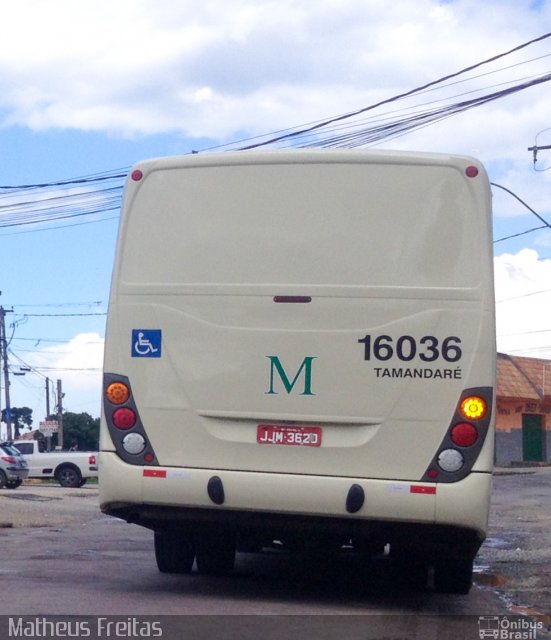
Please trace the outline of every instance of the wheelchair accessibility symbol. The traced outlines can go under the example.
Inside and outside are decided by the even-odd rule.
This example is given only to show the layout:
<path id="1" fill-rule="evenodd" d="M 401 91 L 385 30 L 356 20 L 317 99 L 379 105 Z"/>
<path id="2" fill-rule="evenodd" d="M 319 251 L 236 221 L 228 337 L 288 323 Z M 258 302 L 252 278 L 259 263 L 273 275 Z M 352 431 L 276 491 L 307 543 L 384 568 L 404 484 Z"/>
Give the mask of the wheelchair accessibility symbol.
<path id="1" fill-rule="evenodd" d="M 133 357 L 160 358 L 162 349 L 162 334 L 161 330 L 155 329 L 134 329 L 132 332 L 132 343 L 131 356 Z"/>

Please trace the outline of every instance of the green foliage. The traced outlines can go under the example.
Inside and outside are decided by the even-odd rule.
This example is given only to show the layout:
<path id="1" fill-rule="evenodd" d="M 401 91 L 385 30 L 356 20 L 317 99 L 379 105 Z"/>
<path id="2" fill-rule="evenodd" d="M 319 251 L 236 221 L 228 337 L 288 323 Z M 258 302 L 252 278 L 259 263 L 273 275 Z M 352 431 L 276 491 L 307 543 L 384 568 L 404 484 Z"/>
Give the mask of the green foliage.
<path id="1" fill-rule="evenodd" d="M 76 447 L 80 450 L 87 451 L 97 451 L 99 444 L 99 438 L 100 418 L 94 418 L 86 412 L 78 413 L 65 412 L 63 415 L 63 443 L 62 448 L 67 449 Z M 58 435 L 52 436 L 52 447 L 56 447 Z M 52 415 L 49 419 L 56 420 L 58 415 Z"/>
<path id="2" fill-rule="evenodd" d="M 26 427 L 31 427 L 33 422 L 32 414 L 33 410 L 28 407 L 11 407 L 10 410 L 11 422 L 14 429 L 14 439 L 20 438 L 20 431 Z M 1 421 L 6 423 L 6 409 L 4 408 L 1 412 Z"/>

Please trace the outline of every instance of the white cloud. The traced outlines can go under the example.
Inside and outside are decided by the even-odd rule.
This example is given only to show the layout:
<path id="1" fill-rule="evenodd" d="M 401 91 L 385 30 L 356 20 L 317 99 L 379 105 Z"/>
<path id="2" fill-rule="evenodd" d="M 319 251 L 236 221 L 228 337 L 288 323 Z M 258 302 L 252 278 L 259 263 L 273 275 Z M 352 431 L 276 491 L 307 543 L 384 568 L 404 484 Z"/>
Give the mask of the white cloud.
<path id="1" fill-rule="evenodd" d="M 531 249 L 524 249 L 515 254 L 503 254 L 494 258 L 496 303 L 497 343 L 499 351 L 516 355 L 535 357 L 551 358 L 551 259 L 539 259 L 538 253 Z"/>
<path id="2" fill-rule="evenodd" d="M 466 0 L 443 3 L 437 0 L 395 0 L 390 11 L 387 0 L 322 0 L 298 2 L 294 0 L 213 0 L 207 3 L 175 0 L 96 0 L 91 4 L 70 0 L 20 0 L 4 6 L 0 37 L 0 106 L 5 124 L 16 124 L 40 130 L 67 127 L 129 135 L 175 131 L 191 137 L 231 138 L 242 132 L 254 134 L 306 122 L 355 109 L 429 81 L 507 49 L 537 35 L 551 19 L 549 2 L 535 12 L 529 0 L 483 3 Z M 532 89 L 529 97 L 501 108 L 486 106 L 480 116 L 458 119 L 458 127 L 466 129 L 471 148 L 487 142 L 496 150 L 511 146 L 510 127 L 531 134 L 549 124 L 545 92 Z M 422 147 L 447 143 L 449 136 L 464 137 L 448 126 L 444 136 L 423 135 L 420 139 Z M 546 63 L 533 62 L 530 74 Z M 495 79 L 480 78 L 484 87 Z M 507 71 L 505 77 L 515 77 L 515 71 Z"/>
<path id="3" fill-rule="evenodd" d="M 62 344 L 51 345 L 37 350 L 27 358 L 29 364 L 43 375 L 49 377 L 54 385 L 59 378 L 62 382 L 62 390 L 65 395 L 62 403 L 64 410 L 78 413 L 85 411 L 96 417 L 100 415 L 102 365 L 103 367 L 103 337 L 96 333 L 82 333 L 77 335 L 68 342 Z M 14 389 L 13 398 L 13 405 L 17 406 L 22 403 L 18 400 L 20 393 Z M 36 416 L 42 416 L 44 400 L 34 409 Z M 56 411 L 51 404 L 52 412 Z"/>

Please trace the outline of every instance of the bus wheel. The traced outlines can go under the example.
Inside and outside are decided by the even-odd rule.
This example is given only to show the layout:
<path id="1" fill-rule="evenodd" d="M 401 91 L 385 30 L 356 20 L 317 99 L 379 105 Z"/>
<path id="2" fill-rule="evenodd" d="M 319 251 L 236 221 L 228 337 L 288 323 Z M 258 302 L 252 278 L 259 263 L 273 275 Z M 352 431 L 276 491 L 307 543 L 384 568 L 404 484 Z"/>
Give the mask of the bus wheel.
<path id="1" fill-rule="evenodd" d="M 159 530 L 154 532 L 154 539 L 155 557 L 159 571 L 166 573 L 181 573 L 179 574 L 191 573 L 195 555 L 192 542 L 187 535 L 177 531 L 167 531 Z"/>
<path id="2" fill-rule="evenodd" d="M 443 593 L 467 594 L 472 586 L 473 562 L 472 557 L 453 556 L 455 557 L 443 557 L 438 559 L 434 565 L 434 585 L 436 590 Z"/>
<path id="3" fill-rule="evenodd" d="M 429 563 L 428 559 L 423 555 L 417 554 L 410 549 L 394 549 L 391 544 L 391 565 L 394 577 L 400 587 L 413 590 L 422 590 L 426 589 L 428 583 Z"/>
<path id="4" fill-rule="evenodd" d="M 401 588 L 419 591 L 426 590 L 428 581 L 428 571 L 429 567 L 427 562 L 421 558 L 412 558 L 407 560 L 405 559 L 398 563 L 396 570 L 396 578 Z"/>
<path id="5" fill-rule="evenodd" d="M 233 571 L 236 553 L 236 539 L 235 534 L 231 531 L 215 531 L 199 530 L 195 542 L 196 561 L 199 573 L 210 575 L 229 575 Z"/>

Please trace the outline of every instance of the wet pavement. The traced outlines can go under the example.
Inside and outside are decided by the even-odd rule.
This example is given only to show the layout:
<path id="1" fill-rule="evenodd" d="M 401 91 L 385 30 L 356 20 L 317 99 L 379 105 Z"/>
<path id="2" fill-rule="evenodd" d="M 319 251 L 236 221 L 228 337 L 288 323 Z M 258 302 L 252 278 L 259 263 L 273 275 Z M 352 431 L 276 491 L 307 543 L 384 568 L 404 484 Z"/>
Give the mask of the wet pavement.
<path id="1" fill-rule="evenodd" d="M 551 636 L 551 467 L 497 471 L 494 480 L 489 535 L 477 558 L 474 585 L 468 596 L 451 596 L 428 591 L 415 592 L 396 584 L 383 564 L 374 566 L 369 579 L 351 563 L 344 562 L 323 572 L 318 568 L 319 580 L 313 583 L 311 572 L 292 566 L 276 554 L 255 555 L 239 554 L 236 576 L 223 580 L 205 576 L 168 576 L 159 573 L 154 563 L 151 532 L 99 514 L 97 484 L 70 490 L 51 485 L 26 484 L 14 491 L 0 490 L 0 535 L 4 552 L 3 573 L 13 587 L 4 593 L 2 612 L 76 614 L 173 614 L 185 611 L 196 615 L 238 613 L 245 616 L 322 615 L 354 616 L 359 613 L 380 617 L 383 630 L 393 621 L 402 621 L 409 630 L 417 624 L 419 633 L 388 637 L 477 637 L 478 616 L 518 616 L 541 623 L 536 640 Z M 425 633 L 424 624 L 436 624 L 433 636 Z M 458 621 L 468 627 L 464 633 L 452 626 Z M 380 637 L 366 635 L 365 630 L 356 637 Z M 324 636 L 320 627 L 317 638 Z"/>
<path id="2" fill-rule="evenodd" d="M 498 469 L 495 474 L 488 537 L 481 549 L 476 561 L 475 584 L 493 587 L 512 614 L 537 616 L 550 625 L 551 621 L 551 466 L 519 469 Z"/>

